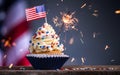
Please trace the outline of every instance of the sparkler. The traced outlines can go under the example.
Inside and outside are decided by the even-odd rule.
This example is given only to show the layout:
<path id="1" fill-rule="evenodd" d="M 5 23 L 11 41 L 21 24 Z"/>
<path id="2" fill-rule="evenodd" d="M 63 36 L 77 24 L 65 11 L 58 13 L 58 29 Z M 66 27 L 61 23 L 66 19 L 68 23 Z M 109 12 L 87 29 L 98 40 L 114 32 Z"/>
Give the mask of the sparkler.
<path id="1" fill-rule="evenodd" d="M 75 26 L 75 25 L 78 21 L 78 19 L 73 16 L 75 13 L 76 12 L 67 12 L 69 13 L 60 12 L 60 15 L 63 17 L 60 18 L 56 16 L 57 17 L 53 18 L 53 21 L 56 26 L 60 27 L 60 30 L 58 34 L 59 36 L 60 32 L 61 34 L 63 27 L 65 31 L 68 31 L 70 29 L 76 29 Z"/>

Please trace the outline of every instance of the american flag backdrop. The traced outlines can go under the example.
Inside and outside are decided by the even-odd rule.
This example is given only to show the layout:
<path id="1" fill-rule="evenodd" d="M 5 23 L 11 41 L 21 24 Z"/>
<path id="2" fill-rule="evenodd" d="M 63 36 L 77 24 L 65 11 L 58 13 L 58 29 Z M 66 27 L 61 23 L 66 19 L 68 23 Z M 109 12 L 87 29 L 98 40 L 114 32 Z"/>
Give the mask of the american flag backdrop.
<path id="1" fill-rule="evenodd" d="M 46 13 L 45 10 L 44 5 L 39 5 L 41 6 L 38 6 L 26 9 L 26 15 L 27 21 L 33 20 L 46 17 Z"/>
<path id="2" fill-rule="evenodd" d="M 5 51 L 2 51 L 0 54 L 0 58 L 2 59 L 0 59 L 1 66 L 8 66 L 12 64 L 14 65 L 12 66 L 18 66 L 22 65 L 23 66 L 29 66 L 31 65 L 25 56 L 26 56 L 27 53 L 29 53 L 28 49 L 29 41 L 31 37 L 30 28 L 30 26 L 26 20 L 25 16 L 25 12 L 26 4 L 24 0 L 3 0 L 3 4 L 7 3 L 8 4 L 10 5 L 6 5 L 10 7 L 6 8 L 7 12 L 6 10 L 6 15 L 4 21 L 3 20 L 1 31 L 4 38 L 3 37 L 2 41 L 4 45 L 2 46 L 5 46 Z M 11 2 L 11 4 L 8 3 Z"/>

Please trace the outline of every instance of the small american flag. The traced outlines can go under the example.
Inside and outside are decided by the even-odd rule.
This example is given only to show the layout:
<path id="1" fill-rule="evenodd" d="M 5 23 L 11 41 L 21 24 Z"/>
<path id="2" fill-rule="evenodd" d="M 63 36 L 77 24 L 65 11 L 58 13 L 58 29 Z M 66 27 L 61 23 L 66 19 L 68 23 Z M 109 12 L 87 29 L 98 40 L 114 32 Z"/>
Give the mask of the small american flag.
<path id="1" fill-rule="evenodd" d="M 38 6 L 31 8 L 26 9 L 26 15 L 27 21 L 33 20 L 46 17 L 46 13 L 45 10 L 44 5 L 39 5 L 41 6 Z"/>

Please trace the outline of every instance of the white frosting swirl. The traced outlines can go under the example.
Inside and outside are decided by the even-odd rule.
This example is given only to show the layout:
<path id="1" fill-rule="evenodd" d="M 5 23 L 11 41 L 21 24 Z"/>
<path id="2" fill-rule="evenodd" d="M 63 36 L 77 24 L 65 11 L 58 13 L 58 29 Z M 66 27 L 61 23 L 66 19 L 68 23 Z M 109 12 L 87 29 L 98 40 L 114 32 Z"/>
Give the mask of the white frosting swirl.
<path id="1" fill-rule="evenodd" d="M 59 37 L 56 33 L 52 26 L 47 23 L 44 23 L 44 25 L 38 28 L 38 29 L 35 35 L 33 36 L 32 37 L 32 41 L 31 39 L 29 49 L 32 54 L 33 51 L 40 52 L 44 52 L 49 51 L 58 50 L 62 52 L 64 49 L 64 48 L 63 44 L 60 44 L 59 42 L 60 38 Z"/>

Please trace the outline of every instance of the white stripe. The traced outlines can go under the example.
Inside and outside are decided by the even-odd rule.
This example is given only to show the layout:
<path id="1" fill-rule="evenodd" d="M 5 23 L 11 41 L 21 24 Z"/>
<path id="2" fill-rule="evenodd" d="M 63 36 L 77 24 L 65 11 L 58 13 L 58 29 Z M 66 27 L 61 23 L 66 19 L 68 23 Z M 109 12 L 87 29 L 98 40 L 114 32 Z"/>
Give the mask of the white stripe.
<path id="1" fill-rule="evenodd" d="M 6 20 L 3 25 L 4 27 L 3 26 L 2 31 L 3 35 L 6 35 L 9 31 L 11 28 L 16 27 L 14 26 L 19 24 L 17 23 L 21 23 L 21 20 L 22 22 L 24 18 L 25 20 L 25 13 L 24 15 L 25 11 L 25 2 L 23 1 L 19 2 L 18 2 L 14 4 L 13 5 L 8 12 L 8 14 Z"/>

